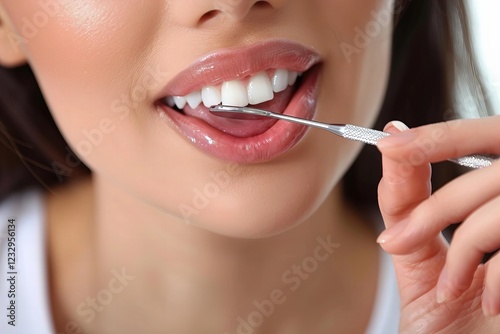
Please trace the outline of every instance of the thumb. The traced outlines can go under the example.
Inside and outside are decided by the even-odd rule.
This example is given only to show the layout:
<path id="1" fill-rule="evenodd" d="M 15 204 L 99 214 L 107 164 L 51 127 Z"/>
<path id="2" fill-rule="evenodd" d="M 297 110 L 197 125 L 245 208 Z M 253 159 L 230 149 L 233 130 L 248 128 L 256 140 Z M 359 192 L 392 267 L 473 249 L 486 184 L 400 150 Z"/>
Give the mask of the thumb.
<path id="1" fill-rule="evenodd" d="M 387 228 L 396 229 L 403 228 L 404 221 L 412 210 L 421 202 L 429 197 L 431 192 L 430 178 L 431 174 L 430 164 L 418 165 L 409 160 L 395 160 L 384 155 L 384 150 L 383 139 L 381 142 L 378 146 L 382 154 L 383 176 L 378 189 L 379 204 L 382 215 Z M 393 121 L 386 125 L 383 131 L 393 134 L 406 131 L 408 128 L 404 123 L 397 121 Z"/>
<path id="2" fill-rule="evenodd" d="M 419 204 L 430 196 L 431 192 L 430 178 L 431 174 L 431 168 L 429 164 L 413 163 L 409 160 L 395 160 L 384 155 L 384 146 L 382 141 L 378 146 L 383 156 L 382 160 L 383 166 L 383 176 L 380 182 L 378 191 L 379 205 L 387 230 L 382 233 L 378 240 L 384 250 L 392 254 L 399 254 L 392 256 L 400 289 L 401 305 L 403 307 L 420 296 L 422 292 L 431 290 L 435 285 L 444 262 L 447 249 L 445 240 L 440 236 L 427 241 L 416 249 L 407 250 L 403 241 L 398 240 L 398 236 L 404 229 L 409 219 L 410 214 Z M 393 134 L 409 129 L 403 123 L 397 121 L 389 123 L 383 130 Z"/>

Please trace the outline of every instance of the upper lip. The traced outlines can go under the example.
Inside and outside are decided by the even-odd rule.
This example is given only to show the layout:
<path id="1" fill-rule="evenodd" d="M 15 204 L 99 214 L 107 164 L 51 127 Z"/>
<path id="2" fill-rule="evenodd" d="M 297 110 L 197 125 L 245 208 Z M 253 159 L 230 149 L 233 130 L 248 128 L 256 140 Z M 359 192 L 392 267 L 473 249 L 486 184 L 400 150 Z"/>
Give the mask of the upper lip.
<path id="1" fill-rule="evenodd" d="M 196 61 L 186 69 L 182 71 L 168 83 L 166 87 L 158 95 L 158 100 L 168 96 L 184 96 L 194 91 L 201 89 L 206 86 L 216 86 L 222 84 L 223 82 L 247 77 L 269 69 L 285 69 L 298 72 L 304 72 L 310 69 L 314 65 L 320 62 L 321 58 L 317 53 L 298 43 L 285 40 L 273 40 L 245 47 L 215 52 L 207 55 Z"/>

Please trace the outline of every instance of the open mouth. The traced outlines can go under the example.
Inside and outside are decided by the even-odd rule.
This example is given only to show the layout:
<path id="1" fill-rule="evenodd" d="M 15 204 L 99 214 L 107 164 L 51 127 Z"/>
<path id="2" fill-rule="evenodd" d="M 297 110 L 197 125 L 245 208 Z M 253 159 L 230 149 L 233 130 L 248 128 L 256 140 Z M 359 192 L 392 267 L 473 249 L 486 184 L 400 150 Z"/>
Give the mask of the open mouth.
<path id="1" fill-rule="evenodd" d="M 161 99 L 161 103 L 184 115 L 200 119 L 219 130 L 236 137 L 251 137 L 264 133 L 277 121 L 272 119 L 250 120 L 243 120 L 227 119 L 215 116 L 210 113 L 208 108 L 219 104 L 242 107 L 251 106 L 279 113 L 283 113 L 301 84 L 304 73 L 292 71 L 285 69 L 269 69 L 239 80 L 226 81 L 217 86 L 206 86 L 185 96 L 168 96 Z"/>
<path id="2" fill-rule="evenodd" d="M 312 119 L 315 113 L 316 108 L 321 68 L 321 56 L 301 44 L 284 40 L 272 40 L 247 47 L 224 50 L 205 56 L 177 75 L 157 96 L 156 103 L 160 118 L 198 148 L 215 157 L 240 163 L 257 163 L 271 160 L 295 146 L 308 130 L 305 126 L 273 119 L 241 120 L 219 117 L 210 113 L 209 107 L 220 104 L 242 107 L 250 106 L 288 115 Z"/>

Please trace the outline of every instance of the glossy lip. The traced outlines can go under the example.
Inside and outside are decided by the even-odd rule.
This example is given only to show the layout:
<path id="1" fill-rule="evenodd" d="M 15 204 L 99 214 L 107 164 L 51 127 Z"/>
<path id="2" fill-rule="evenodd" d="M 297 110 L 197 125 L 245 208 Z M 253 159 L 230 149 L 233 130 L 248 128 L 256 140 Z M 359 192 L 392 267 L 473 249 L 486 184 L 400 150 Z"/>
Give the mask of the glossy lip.
<path id="1" fill-rule="evenodd" d="M 320 62 L 321 57 L 316 53 L 298 43 L 284 40 L 272 40 L 248 47 L 226 50 L 210 54 L 201 58 L 189 67 L 178 74 L 155 98 L 160 99 L 170 96 L 183 96 L 207 86 L 217 86 L 226 81 L 241 79 L 269 69 L 285 69 L 297 72 L 306 72 L 314 65 Z"/>
<path id="2" fill-rule="evenodd" d="M 245 49 L 225 51 L 207 56 L 177 76 L 158 97 L 159 101 L 166 96 L 185 95 L 206 85 L 217 85 L 225 81 L 248 76 L 270 68 L 282 68 L 300 72 L 308 72 L 303 76 L 303 81 L 283 113 L 304 118 L 312 119 L 316 108 L 319 78 L 321 66 L 313 66 L 319 63 L 320 56 L 297 43 L 274 41 L 261 44 Z M 162 119 L 197 147 L 207 153 L 221 159 L 238 163 L 261 163 L 272 160 L 295 146 L 306 133 L 308 127 L 284 121 L 278 121 L 262 134 L 251 137 L 236 137 L 225 133 L 211 126 L 202 120 L 181 114 L 163 103 L 157 103 L 157 108 Z"/>

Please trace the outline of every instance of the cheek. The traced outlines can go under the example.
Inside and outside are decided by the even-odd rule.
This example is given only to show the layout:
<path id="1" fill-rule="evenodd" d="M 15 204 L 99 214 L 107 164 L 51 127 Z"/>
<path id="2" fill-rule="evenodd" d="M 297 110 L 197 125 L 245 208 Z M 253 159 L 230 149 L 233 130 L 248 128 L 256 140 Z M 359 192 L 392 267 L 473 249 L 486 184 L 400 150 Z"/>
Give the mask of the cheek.
<path id="1" fill-rule="evenodd" d="M 261 167 L 248 167 L 240 170 L 199 153 L 187 142 L 158 122 L 152 122 L 148 114 L 153 111 L 151 92 L 157 91 L 179 68 L 143 68 L 160 60 L 151 58 L 155 53 L 150 46 L 158 44 L 157 37 L 161 33 L 162 43 L 179 41 L 179 37 L 162 26 L 161 17 L 166 1 L 99 0 L 66 1 L 51 15 L 36 0 L 25 0 L 5 5 L 19 32 L 26 40 L 25 49 L 56 121 L 67 140 L 92 169 L 120 183 L 137 196 L 165 212 L 224 234 L 244 236 L 274 234 L 310 216 L 338 181 L 356 153 L 356 145 L 338 139 L 322 131 L 310 131 L 298 147 L 279 160 Z M 356 47 L 356 27 L 363 29 L 370 20 L 370 10 L 382 8 L 389 1 L 310 0 L 318 9 L 309 11 L 320 15 L 331 13 L 322 19 L 308 18 L 316 26 L 309 35 L 297 28 L 298 34 L 330 49 L 322 84 L 323 90 L 319 104 L 320 120 L 352 123 L 366 125 L 376 114 L 387 74 L 389 48 L 378 41 L 390 38 L 390 29 L 386 28 L 366 46 Z M 171 52 L 160 53 L 164 64 L 182 64 L 192 57 L 186 45 L 186 58 Z M 350 62 L 340 46 L 343 41 L 358 49 Z M 41 12 L 50 17 L 44 25 L 34 19 Z M 62 0 L 53 1 L 62 4 Z"/>
<path id="2" fill-rule="evenodd" d="M 18 37 L 33 69 L 55 119 L 69 143 L 78 143 L 84 139 L 82 131 L 110 127 L 109 121 L 116 122 L 123 114 L 114 113 L 112 109 L 114 101 L 128 95 L 132 87 L 145 85 L 142 75 L 143 71 L 138 69 L 138 65 L 146 58 L 149 45 L 148 36 L 154 36 L 163 4 L 159 1 L 148 1 L 146 6 L 141 2 L 126 0 L 122 1 L 100 0 L 73 1 L 65 0 L 29 0 L 5 4 L 6 8 L 17 30 Z M 136 108 L 148 99 L 145 94 L 135 104 Z"/>
<path id="3" fill-rule="evenodd" d="M 352 122 L 359 125 L 370 126 L 377 115 L 383 99 L 389 72 L 391 52 L 393 15 L 393 0 L 360 0 L 356 1 L 340 0 L 329 1 L 323 0 L 316 0 L 324 7 L 323 18 L 324 25 L 329 27 L 324 35 L 325 40 L 329 39 L 332 43 L 331 53 L 333 61 L 327 65 L 325 81 L 331 89 L 324 97 L 330 105 L 334 105 L 335 114 L 332 120 L 332 112 L 327 116 L 329 121 L 343 123 Z"/>
<path id="4" fill-rule="evenodd" d="M 151 57 L 160 57 L 152 50 L 160 30 L 163 45 L 165 40 L 175 44 L 176 39 L 172 32 L 166 32 L 160 20 L 166 1 L 152 1 L 142 2 L 127 0 L 76 1 L 48 9 L 40 6 L 41 2 L 32 0 L 8 5 L 7 10 L 24 43 L 24 48 L 57 124 L 70 146 L 95 174 L 120 186 L 142 200 L 164 212 L 185 219 L 203 217 L 214 222 L 214 231 L 219 225 L 221 211 L 211 214 L 210 207 L 235 201 L 225 193 L 242 193 L 237 181 L 240 177 L 231 173 L 230 182 L 221 188 L 213 188 L 213 175 L 218 175 L 226 170 L 224 165 L 194 151 L 192 146 L 160 122 L 152 122 L 150 117 L 155 111 L 152 94 L 159 90 L 174 73 L 169 73 L 170 68 L 159 68 L 151 63 L 161 63 Z M 163 56 L 161 64 L 177 64 L 180 60 L 171 52 L 160 52 Z M 68 158 L 66 168 L 64 172 L 70 172 L 72 165 Z M 237 214 L 228 218 L 233 222 L 237 220 Z"/>
<path id="5" fill-rule="evenodd" d="M 154 67 L 145 69 L 153 39 L 157 34 L 165 1 L 136 1 L 92 0 L 80 1 L 58 0 L 29 0 L 6 4 L 6 8 L 16 28 L 17 32 L 55 120 L 67 141 L 90 168 L 108 166 L 110 171 L 116 171 L 120 155 L 127 157 L 134 149 L 142 147 L 150 129 L 142 116 L 152 107 L 150 94 L 166 82 L 165 73 Z"/>

